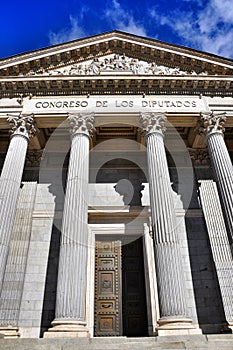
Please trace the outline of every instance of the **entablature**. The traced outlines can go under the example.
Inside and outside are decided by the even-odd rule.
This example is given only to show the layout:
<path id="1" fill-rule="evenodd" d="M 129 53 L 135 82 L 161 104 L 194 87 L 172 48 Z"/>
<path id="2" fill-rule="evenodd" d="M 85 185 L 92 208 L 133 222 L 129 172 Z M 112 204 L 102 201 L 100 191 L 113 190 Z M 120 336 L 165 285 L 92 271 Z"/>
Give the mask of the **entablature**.
<path id="1" fill-rule="evenodd" d="M 183 76 L 177 75 L 158 75 L 160 76 L 149 75 L 131 76 L 133 75 L 101 76 L 82 76 L 50 76 L 4 77 L 0 78 L 0 97 L 5 97 L 34 96 L 77 95 L 98 95 L 103 94 L 107 95 L 112 94 L 118 95 L 123 94 L 134 94 L 161 95 L 165 94 L 172 95 L 193 95 L 220 96 L 233 96 L 233 76 L 221 76 L 187 75 Z"/>

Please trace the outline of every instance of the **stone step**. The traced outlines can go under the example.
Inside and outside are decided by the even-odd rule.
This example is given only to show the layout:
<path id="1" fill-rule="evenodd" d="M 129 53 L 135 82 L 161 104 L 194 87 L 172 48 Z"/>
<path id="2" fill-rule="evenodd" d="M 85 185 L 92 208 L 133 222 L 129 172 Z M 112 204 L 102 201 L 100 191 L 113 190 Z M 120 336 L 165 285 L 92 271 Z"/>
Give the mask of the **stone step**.
<path id="1" fill-rule="evenodd" d="M 171 350 L 176 349 L 199 350 L 233 350 L 233 337 L 232 333 L 227 335 L 211 335 L 185 336 L 158 337 L 142 338 L 112 337 L 87 339 L 83 338 L 75 339 L 68 338 L 58 339 L 4 339 L 0 338 L 0 350 L 154 350 Z"/>

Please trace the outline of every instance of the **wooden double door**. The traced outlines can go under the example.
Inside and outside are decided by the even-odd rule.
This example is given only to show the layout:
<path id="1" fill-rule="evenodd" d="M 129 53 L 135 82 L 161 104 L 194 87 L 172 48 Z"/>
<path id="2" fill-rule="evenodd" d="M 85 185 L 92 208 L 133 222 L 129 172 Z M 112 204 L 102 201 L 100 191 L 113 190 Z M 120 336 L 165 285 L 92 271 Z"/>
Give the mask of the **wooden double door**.
<path id="1" fill-rule="evenodd" d="M 148 335 L 147 318 L 147 311 L 145 285 L 142 238 L 125 237 L 120 239 L 109 240 L 100 237 L 96 242 L 95 259 L 95 336 L 130 336 L 135 337 Z"/>

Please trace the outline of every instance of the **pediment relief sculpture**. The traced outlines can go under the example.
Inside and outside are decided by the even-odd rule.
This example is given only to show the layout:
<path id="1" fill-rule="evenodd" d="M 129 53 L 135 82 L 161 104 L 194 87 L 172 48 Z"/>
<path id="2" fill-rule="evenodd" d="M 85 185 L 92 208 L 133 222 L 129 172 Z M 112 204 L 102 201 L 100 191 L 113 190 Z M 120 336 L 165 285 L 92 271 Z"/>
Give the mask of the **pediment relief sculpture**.
<path id="1" fill-rule="evenodd" d="M 197 73 L 194 71 L 189 72 L 180 70 L 180 68 L 178 67 L 173 68 L 162 65 L 158 65 L 154 62 L 149 63 L 144 61 L 141 61 L 136 58 L 130 58 L 124 55 L 114 54 L 101 59 L 95 58 L 91 61 L 87 61 L 83 63 L 79 63 L 64 67 L 54 70 L 47 70 L 42 68 L 37 71 L 31 71 L 26 74 L 30 76 L 35 75 L 107 75 L 112 73 L 117 74 L 148 75 L 198 75 L 207 75 L 208 72 Z"/>

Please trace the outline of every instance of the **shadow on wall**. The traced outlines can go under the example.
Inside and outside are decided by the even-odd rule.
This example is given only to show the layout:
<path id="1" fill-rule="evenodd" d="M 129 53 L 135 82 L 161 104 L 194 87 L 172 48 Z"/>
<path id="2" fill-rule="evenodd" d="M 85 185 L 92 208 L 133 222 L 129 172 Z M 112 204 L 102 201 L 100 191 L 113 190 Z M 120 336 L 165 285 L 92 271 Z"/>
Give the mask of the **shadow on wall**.
<path id="1" fill-rule="evenodd" d="M 201 329 L 204 334 L 219 333 L 229 333 L 226 321 L 218 282 L 215 267 L 213 261 L 212 254 L 208 237 L 207 230 L 205 225 L 204 218 L 200 216 L 201 217 L 186 217 L 186 223 L 189 252 L 195 299 L 197 311 L 198 321 Z"/>

